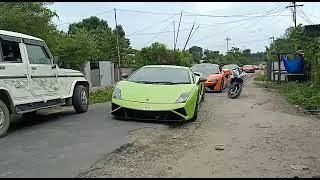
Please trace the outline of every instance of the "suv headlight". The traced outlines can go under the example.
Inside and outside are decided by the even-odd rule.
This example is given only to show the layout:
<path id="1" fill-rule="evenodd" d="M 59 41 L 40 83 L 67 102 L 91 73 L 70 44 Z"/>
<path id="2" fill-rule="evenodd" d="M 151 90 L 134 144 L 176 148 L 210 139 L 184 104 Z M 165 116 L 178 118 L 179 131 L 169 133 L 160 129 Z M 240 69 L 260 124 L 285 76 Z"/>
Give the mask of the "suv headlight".
<path id="1" fill-rule="evenodd" d="M 116 86 L 113 92 L 113 98 L 117 99 L 121 99 L 121 90 L 117 87 Z"/>
<path id="2" fill-rule="evenodd" d="M 190 94 L 190 92 L 186 92 L 188 93 L 184 93 L 180 95 L 180 96 L 176 101 L 176 103 L 185 103 L 187 100 Z"/>

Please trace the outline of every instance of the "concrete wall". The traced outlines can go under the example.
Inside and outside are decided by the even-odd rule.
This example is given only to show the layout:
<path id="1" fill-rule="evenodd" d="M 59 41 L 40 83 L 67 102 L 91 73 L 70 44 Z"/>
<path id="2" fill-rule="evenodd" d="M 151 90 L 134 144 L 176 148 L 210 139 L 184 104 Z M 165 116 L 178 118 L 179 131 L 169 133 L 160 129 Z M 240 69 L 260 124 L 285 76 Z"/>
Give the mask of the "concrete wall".
<path id="1" fill-rule="evenodd" d="M 121 68 L 121 72 L 123 73 L 127 73 L 129 75 L 133 73 L 136 69 L 132 68 Z"/>
<path id="2" fill-rule="evenodd" d="M 99 87 L 101 86 L 100 79 L 101 79 L 100 74 L 100 70 L 98 69 L 93 69 L 95 70 L 91 70 L 91 77 L 92 87 Z"/>
<path id="3" fill-rule="evenodd" d="M 119 68 L 117 68 L 117 65 L 109 61 L 99 61 L 99 69 L 95 69 L 91 70 L 90 63 L 91 62 L 87 62 L 85 68 L 85 76 L 89 83 L 90 83 L 90 87 L 102 87 L 111 85 L 119 81 L 121 77 L 119 79 L 118 74 Z M 129 75 L 133 73 L 136 69 L 134 68 L 120 68 L 120 76 L 122 73 L 126 73 Z"/>
<path id="4" fill-rule="evenodd" d="M 91 77 L 90 62 L 87 62 L 85 65 L 84 71 L 85 77 L 89 83 L 91 89 L 92 86 Z"/>
<path id="5" fill-rule="evenodd" d="M 112 85 L 113 81 L 112 80 L 112 70 L 113 66 L 112 68 L 111 63 L 110 61 L 99 61 L 100 77 L 100 86 L 103 86 Z"/>

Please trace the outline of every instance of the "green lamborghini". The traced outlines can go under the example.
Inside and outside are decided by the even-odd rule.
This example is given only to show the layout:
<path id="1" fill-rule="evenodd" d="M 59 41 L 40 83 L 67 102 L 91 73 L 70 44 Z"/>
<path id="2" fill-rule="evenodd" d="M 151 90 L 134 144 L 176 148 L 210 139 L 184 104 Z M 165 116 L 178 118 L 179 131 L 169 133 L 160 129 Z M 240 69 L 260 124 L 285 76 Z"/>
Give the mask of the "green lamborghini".
<path id="1" fill-rule="evenodd" d="M 200 76 L 202 74 L 194 73 L 187 67 L 168 65 L 149 65 L 141 68 L 136 71 L 129 76 L 123 75 L 126 79 L 118 82 L 115 86 L 112 99 L 112 109 L 111 114 L 117 118 L 139 119 L 146 120 L 178 121 L 189 120 L 195 120 L 197 116 L 199 105 L 204 99 L 205 95 L 204 83 L 207 79 Z"/>

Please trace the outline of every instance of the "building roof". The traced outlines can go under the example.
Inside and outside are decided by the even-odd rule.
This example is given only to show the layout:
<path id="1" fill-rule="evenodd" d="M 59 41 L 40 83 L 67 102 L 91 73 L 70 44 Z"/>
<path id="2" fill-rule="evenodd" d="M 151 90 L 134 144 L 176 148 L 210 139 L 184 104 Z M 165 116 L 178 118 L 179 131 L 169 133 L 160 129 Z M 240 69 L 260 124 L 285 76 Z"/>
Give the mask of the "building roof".
<path id="1" fill-rule="evenodd" d="M 34 40 L 43 41 L 42 39 L 28 35 L 16 32 L 8 31 L 4 30 L 0 30 L 0 34 L 3 35 L 17 37 L 21 38 L 30 39 Z"/>

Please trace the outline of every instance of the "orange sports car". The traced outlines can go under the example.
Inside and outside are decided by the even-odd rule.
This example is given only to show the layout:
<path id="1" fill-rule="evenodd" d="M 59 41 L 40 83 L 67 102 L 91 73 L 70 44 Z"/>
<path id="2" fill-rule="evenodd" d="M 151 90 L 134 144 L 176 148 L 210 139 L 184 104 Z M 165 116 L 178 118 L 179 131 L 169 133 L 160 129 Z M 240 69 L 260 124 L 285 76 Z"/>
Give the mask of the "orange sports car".
<path id="1" fill-rule="evenodd" d="M 206 63 L 202 63 L 200 64 L 196 64 L 191 67 L 191 69 L 192 71 L 200 73 L 207 78 L 207 82 L 206 80 L 205 85 L 206 91 L 217 92 L 222 92 L 229 84 L 229 79 L 230 73 L 229 75 L 228 70 L 221 71 L 219 67 L 220 66 L 216 64 Z"/>

